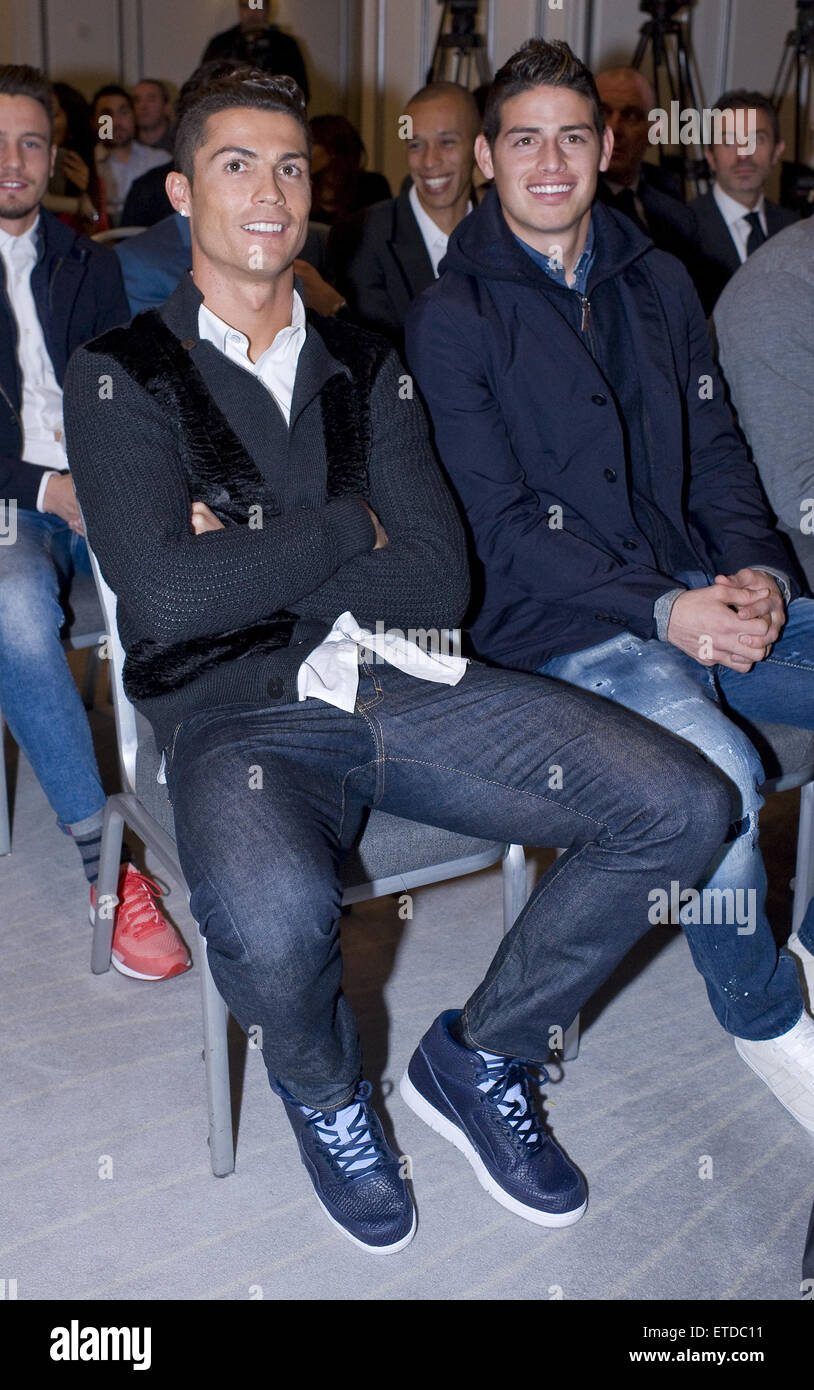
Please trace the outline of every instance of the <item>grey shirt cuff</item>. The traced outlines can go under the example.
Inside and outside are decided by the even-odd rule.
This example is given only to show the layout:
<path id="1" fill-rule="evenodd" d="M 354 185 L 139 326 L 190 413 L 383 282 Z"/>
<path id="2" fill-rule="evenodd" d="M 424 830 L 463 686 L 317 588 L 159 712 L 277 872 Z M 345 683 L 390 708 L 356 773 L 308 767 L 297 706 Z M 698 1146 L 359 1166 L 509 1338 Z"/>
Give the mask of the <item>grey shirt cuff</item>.
<path id="1" fill-rule="evenodd" d="M 676 600 L 682 593 L 686 592 L 686 588 L 684 586 L 675 588 L 658 597 L 654 606 L 654 618 L 656 625 L 658 641 L 667 641 L 667 632 L 673 605 Z"/>

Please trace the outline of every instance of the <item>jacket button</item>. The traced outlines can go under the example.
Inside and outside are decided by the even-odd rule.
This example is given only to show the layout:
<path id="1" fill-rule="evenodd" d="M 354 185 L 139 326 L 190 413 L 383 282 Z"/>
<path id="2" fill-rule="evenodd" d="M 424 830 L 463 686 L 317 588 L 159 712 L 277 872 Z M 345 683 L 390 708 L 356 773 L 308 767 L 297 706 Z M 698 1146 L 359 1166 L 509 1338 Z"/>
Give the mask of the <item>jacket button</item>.
<path id="1" fill-rule="evenodd" d="M 607 402 L 607 398 L 605 394 L 600 393 L 596 393 L 592 395 L 591 399 L 593 403 L 599 406 L 604 406 Z"/>
<path id="2" fill-rule="evenodd" d="M 278 678 L 271 678 L 267 684 L 267 690 L 270 697 L 278 699 L 283 695 L 284 689 L 284 685 L 282 680 Z"/>
<path id="3" fill-rule="evenodd" d="M 197 340 L 193 338 L 188 338 L 181 341 L 181 347 L 185 350 L 191 350 L 197 346 Z"/>
<path id="4" fill-rule="evenodd" d="M 623 547 L 628 550 L 634 550 L 638 549 L 638 542 L 631 540 L 625 540 L 623 543 Z"/>
<path id="5" fill-rule="evenodd" d="M 617 474 L 615 469 L 609 467 L 604 470 L 604 476 L 608 482 L 612 482 L 616 480 Z"/>

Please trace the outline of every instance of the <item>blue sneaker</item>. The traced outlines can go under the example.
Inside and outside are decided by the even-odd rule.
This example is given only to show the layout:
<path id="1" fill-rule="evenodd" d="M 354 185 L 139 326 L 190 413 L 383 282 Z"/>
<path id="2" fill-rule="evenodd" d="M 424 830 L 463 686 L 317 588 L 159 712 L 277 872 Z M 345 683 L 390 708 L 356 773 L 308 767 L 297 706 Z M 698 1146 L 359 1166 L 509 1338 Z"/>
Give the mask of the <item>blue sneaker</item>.
<path id="1" fill-rule="evenodd" d="M 282 1099 L 300 1149 L 301 1159 L 311 1179 L 318 1200 L 329 1220 L 353 1243 L 368 1252 L 394 1254 L 410 1243 L 416 1231 L 416 1215 L 410 1194 L 401 1172 L 400 1159 L 387 1144 L 379 1120 L 369 1102 L 371 1083 L 361 1081 L 350 1104 L 337 1111 L 319 1111 L 298 1103 L 278 1082 L 274 1088 Z"/>
<path id="2" fill-rule="evenodd" d="M 403 1100 L 417 1115 L 464 1154 L 485 1190 L 507 1209 L 536 1224 L 559 1228 L 577 1222 L 587 1207 L 585 1182 L 552 1138 L 540 1126 L 533 1103 L 528 1074 L 522 1060 L 471 1050 L 456 1042 L 447 1030 L 460 1013 L 451 1009 L 440 1016 L 424 1036 L 399 1084 Z"/>

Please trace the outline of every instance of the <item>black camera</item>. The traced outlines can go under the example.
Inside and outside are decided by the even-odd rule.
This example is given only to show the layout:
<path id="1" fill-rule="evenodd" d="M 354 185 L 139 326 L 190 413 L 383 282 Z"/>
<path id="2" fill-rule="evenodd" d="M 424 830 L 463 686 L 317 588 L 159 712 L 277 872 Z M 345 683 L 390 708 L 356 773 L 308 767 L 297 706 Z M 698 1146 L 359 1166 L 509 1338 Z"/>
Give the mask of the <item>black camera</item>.
<path id="1" fill-rule="evenodd" d="M 678 12 L 687 5 L 688 0 L 640 0 L 640 11 L 651 14 L 653 18 L 663 23 L 671 21 Z"/>

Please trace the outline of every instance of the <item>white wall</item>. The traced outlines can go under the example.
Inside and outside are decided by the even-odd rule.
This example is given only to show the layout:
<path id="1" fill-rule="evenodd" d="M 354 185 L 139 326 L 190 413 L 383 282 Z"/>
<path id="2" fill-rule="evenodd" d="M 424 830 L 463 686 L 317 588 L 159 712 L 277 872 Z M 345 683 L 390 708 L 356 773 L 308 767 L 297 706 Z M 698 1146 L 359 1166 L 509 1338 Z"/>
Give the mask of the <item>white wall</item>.
<path id="1" fill-rule="evenodd" d="M 358 122 L 370 155 L 370 166 L 381 168 L 397 188 L 405 168 L 403 147 L 398 139 L 398 118 L 413 91 L 424 83 L 442 12 L 437 0 L 273 0 L 275 21 L 298 38 L 305 54 L 312 85 L 312 114 L 339 109 Z M 0 0 L 0 61 L 47 63 L 52 76 L 73 82 L 89 95 L 102 80 L 135 81 L 143 72 L 179 85 L 198 63 L 209 37 L 237 21 L 234 0 Z M 641 25 L 647 20 L 636 0 L 481 0 L 479 20 L 492 72 L 531 34 L 566 39 L 594 69 L 631 59 Z M 701 99 L 709 106 L 725 86 L 743 85 L 771 91 L 786 34 L 795 22 L 795 0 L 696 0 L 692 13 L 692 34 Z M 784 130 L 791 139 L 790 105 L 784 110 Z"/>
<path id="2" fill-rule="evenodd" d="M 177 88 L 196 67 L 211 36 L 237 23 L 237 11 L 233 0 L 0 0 L 0 62 L 30 62 L 48 66 L 50 76 L 71 82 L 89 97 L 100 83 L 113 80 L 133 83 L 144 74 L 167 80 Z M 304 53 L 312 89 L 311 113 L 346 110 L 354 117 L 358 115 L 358 64 L 359 0 L 272 0 L 273 19 L 286 31 L 296 36 Z"/>

